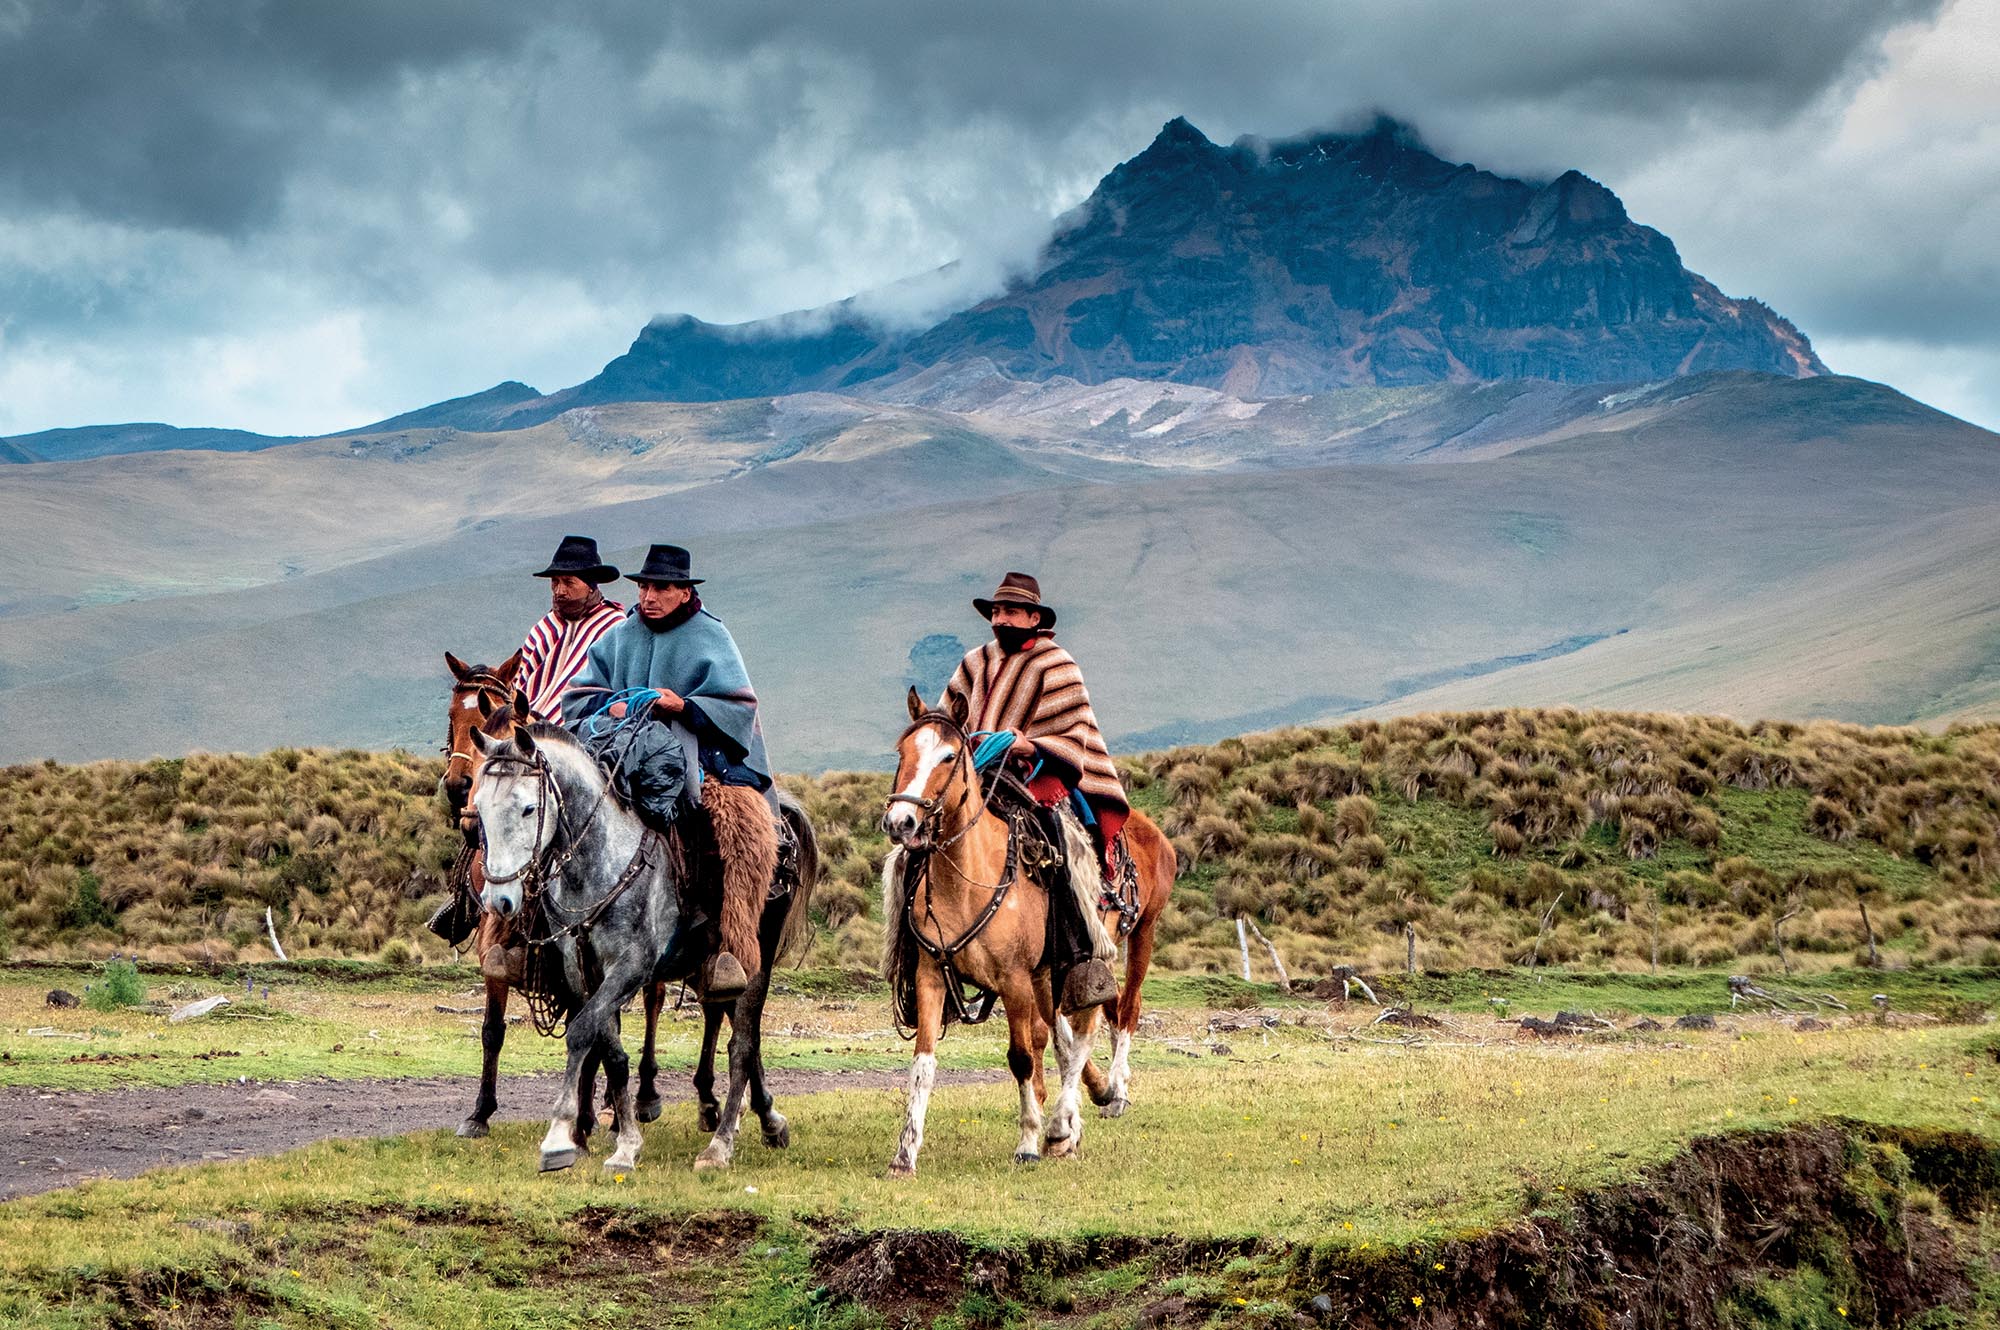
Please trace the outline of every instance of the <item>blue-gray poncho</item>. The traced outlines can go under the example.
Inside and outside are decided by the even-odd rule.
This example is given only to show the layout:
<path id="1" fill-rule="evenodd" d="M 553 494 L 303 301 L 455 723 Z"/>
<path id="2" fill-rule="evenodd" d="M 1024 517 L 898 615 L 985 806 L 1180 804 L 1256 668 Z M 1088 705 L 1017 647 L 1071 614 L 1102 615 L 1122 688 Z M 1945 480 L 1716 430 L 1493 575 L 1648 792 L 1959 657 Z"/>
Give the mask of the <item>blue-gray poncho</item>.
<path id="1" fill-rule="evenodd" d="M 770 787 L 771 774 L 757 713 L 757 699 L 739 649 L 723 623 L 704 609 L 672 628 L 657 632 L 641 619 L 636 608 L 591 646 L 586 662 L 563 697 L 563 715 L 578 720 L 597 710 L 610 694 L 636 688 L 674 691 L 689 704 L 675 728 L 685 728 L 698 743 L 700 765 L 707 775 L 732 783 Z"/>

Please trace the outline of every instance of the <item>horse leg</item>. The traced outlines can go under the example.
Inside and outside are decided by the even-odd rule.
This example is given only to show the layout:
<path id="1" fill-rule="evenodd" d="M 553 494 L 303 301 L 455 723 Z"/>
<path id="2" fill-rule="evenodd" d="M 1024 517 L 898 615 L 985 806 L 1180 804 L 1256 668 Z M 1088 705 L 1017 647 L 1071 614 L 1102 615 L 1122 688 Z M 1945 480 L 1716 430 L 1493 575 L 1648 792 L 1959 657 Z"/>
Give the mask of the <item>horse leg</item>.
<path id="1" fill-rule="evenodd" d="M 1141 989 L 1151 961 L 1157 916 L 1142 918 L 1129 939 L 1126 973 L 1116 1010 L 1113 1034 L 1113 1050 L 1107 1086 L 1108 1093 L 1104 1098 L 1093 1097 L 1101 1106 L 1101 1116 L 1118 1117 L 1129 1109 L 1130 1087 L 1130 1049 L 1138 1024 L 1142 1006 Z"/>
<path id="2" fill-rule="evenodd" d="M 749 1073 L 750 1108 L 759 1116 L 764 1142 L 769 1148 L 787 1149 L 790 1142 L 788 1119 L 776 1110 L 773 1098 L 766 1086 L 761 1044 L 761 1022 L 768 990 L 768 963 L 764 974 L 752 987 L 749 997 L 755 997 L 754 1006 L 745 1014 L 750 1039 Z"/>
<path id="3" fill-rule="evenodd" d="M 745 1017 L 754 988 L 740 995 L 731 1011 L 731 1034 L 728 1047 L 729 1061 L 729 1077 L 726 1098 L 719 1111 L 717 1125 L 711 1140 L 693 1163 L 697 1172 L 728 1168 L 733 1160 L 733 1152 L 746 1102 L 749 1083 L 749 1066 L 754 1045 L 749 1033 L 749 1024 Z"/>
<path id="4" fill-rule="evenodd" d="M 1032 988 L 1026 984 L 1017 984 L 1003 995 L 1009 1030 L 1008 1065 L 1018 1084 L 1020 1137 L 1013 1159 L 1018 1164 L 1039 1162 L 1043 1126 L 1042 1105 L 1044 1090 L 1041 1073 L 1042 1050 L 1047 1038 L 1047 1027 L 1041 1023 L 1032 998 Z"/>
<path id="5" fill-rule="evenodd" d="M 613 1026 L 598 1046 L 606 1080 L 606 1099 L 613 1107 L 616 1148 L 603 1164 L 606 1171 L 623 1171 L 635 1168 L 642 1139 L 636 1108 L 634 1087 L 630 1074 L 630 1063 L 617 1030 Z"/>
<path id="6" fill-rule="evenodd" d="M 693 1079 L 699 1106 L 699 1124 L 701 1130 L 714 1132 L 720 1124 L 720 1107 L 714 1092 L 715 1071 L 714 1066 L 719 1034 L 725 1014 L 723 1007 L 704 1004 L 702 1008 L 704 1021 L 703 1039 L 699 1060 Z"/>
<path id="7" fill-rule="evenodd" d="M 497 1069 L 506 1031 L 506 1007 L 510 987 L 505 978 L 488 976 L 485 980 L 486 1001 L 481 1033 L 483 1054 L 480 1086 L 474 1108 L 457 1129 L 456 1135 L 462 1138 L 483 1138 L 489 1134 L 489 1120 L 497 1108 Z"/>
<path id="8" fill-rule="evenodd" d="M 648 984 L 644 991 L 645 1035 L 639 1068 L 639 1091 L 635 1107 L 640 1123 L 652 1123 L 661 1115 L 663 1102 L 656 1085 L 657 1069 L 656 1044 L 658 1025 L 666 994 L 665 982 L 654 981 Z"/>
<path id="9" fill-rule="evenodd" d="M 897 1150 L 888 1170 L 890 1177 L 914 1177 L 923 1138 L 929 1098 L 936 1079 L 936 1046 L 942 1032 L 944 992 L 943 978 L 936 963 L 927 956 L 921 956 L 918 963 L 915 978 L 915 1002 L 917 1021 L 914 1056 L 909 1077 L 905 1121 Z"/>
<path id="10" fill-rule="evenodd" d="M 600 986 L 599 992 L 568 1018 L 565 1040 L 568 1054 L 562 1083 L 558 1091 L 551 1119 L 540 1149 L 540 1170 L 545 1172 L 571 1168 L 587 1139 L 586 1120 L 592 1115 L 589 1103 L 602 1041 L 610 1026 L 616 1003 L 609 1000 L 609 989 Z"/>
<path id="11" fill-rule="evenodd" d="M 1079 1147 L 1082 1124 L 1080 1108 L 1082 1069 L 1091 1056 L 1091 1043 L 1101 1008 L 1092 1008 L 1077 1014 L 1074 1026 L 1069 1017 L 1058 1015 L 1054 1023 L 1054 1035 L 1058 1064 L 1059 1085 L 1055 1105 L 1048 1117 L 1045 1153 L 1051 1157 L 1073 1156 Z"/>
<path id="12" fill-rule="evenodd" d="M 588 1048 L 583 1057 L 576 1094 L 576 1115 L 572 1138 L 577 1154 L 589 1154 L 589 1139 L 597 1124 L 597 1113 L 595 1101 L 595 1084 L 602 1060 L 600 1048 L 593 1044 Z"/>

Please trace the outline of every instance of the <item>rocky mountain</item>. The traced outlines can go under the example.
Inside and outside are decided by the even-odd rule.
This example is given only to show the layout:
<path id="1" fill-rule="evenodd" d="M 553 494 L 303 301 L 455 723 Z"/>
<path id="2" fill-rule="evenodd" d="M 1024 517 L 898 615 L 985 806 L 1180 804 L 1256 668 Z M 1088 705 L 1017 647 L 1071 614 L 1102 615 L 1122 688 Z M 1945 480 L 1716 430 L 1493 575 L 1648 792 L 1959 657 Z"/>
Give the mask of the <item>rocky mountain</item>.
<path id="1" fill-rule="evenodd" d="M 1061 222 L 1031 277 L 918 333 L 889 334 L 866 316 L 866 299 L 727 328 L 682 315 L 658 320 L 592 381 L 517 410 L 539 418 L 582 403 L 636 400 L 716 400 L 814 390 L 865 392 L 895 401 L 908 378 L 977 359 L 1016 379 L 1164 379 L 1263 398 L 1355 386 L 1536 379 L 1569 383 L 1640 382 L 1711 370 L 1741 369 L 1794 377 L 1827 373 L 1804 335 L 1758 300 L 1730 298 L 1684 266 L 1671 239 L 1632 220 L 1611 190 L 1573 170 L 1545 183 L 1510 179 L 1435 156 L 1408 127 L 1384 119 L 1366 131 L 1275 144 L 1246 138 L 1224 148 L 1177 118 L 1145 150 L 1107 175 L 1089 199 Z"/>

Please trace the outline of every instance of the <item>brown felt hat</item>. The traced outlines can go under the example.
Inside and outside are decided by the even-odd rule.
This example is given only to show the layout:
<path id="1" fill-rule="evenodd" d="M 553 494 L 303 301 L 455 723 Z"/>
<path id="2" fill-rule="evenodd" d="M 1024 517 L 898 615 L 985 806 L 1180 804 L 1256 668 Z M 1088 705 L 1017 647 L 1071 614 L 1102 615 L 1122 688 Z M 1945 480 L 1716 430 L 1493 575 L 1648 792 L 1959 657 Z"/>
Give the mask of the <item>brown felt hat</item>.
<path id="1" fill-rule="evenodd" d="M 1037 609 L 1040 614 L 1040 625 L 1045 628 L 1053 626 L 1057 619 L 1056 610 L 1042 602 L 1038 581 L 1033 576 L 1018 572 L 1007 572 L 991 599 L 975 598 L 972 603 L 979 614 L 990 620 L 996 605 L 1014 605 Z"/>

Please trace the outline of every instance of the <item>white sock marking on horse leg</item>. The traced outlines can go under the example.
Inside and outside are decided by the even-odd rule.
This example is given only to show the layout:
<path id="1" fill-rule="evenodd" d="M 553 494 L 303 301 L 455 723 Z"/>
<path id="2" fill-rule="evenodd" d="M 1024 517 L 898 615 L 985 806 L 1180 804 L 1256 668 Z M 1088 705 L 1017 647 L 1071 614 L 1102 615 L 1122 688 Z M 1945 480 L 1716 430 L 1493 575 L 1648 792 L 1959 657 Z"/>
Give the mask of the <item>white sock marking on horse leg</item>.
<path id="1" fill-rule="evenodd" d="M 1019 1123 L 1021 1134 L 1016 1154 L 1018 1159 L 1030 1156 L 1039 1157 L 1043 1124 L 1040 1100 L 1036 1095 L 1032 1077 L 1018 1082 L 1020 1099 Z"/>
<path id="2" fill-rule="evenodd" d="M 1113 1055 L 1109 1072 L 1109 1087 L 1113 1100 L 1129 1099 L 1129 1084 L 1130 1076 L 1129 1057 L 1131 1041 L 1131 1034 L 1121 1027 L 1114 1031 L 1113 1046 Z"/>
<path id="3" fill-rule="evenodd" d="M 936 1058 L 934 1054 L 917 1054 L 913 1059 L 908 1088 L 908 1106 L 899 1148 L 891 1169 L 914 1172 L 918 1153 L 922 1144 L 929 1097 L 935 1082 Z"/>
<path id="4" fill-rule="evenodd" d="M 1047 1123 L 1050 1156 L 1073 1154 L 1078 1145 L 1082 1126 L 1082 1117 L 1079 1104 L 1082 1069 L 1089 1053 L 1089 1039 L 1076 1034 L 1067 1017 L 1059 1015 L 1053 1032 L 1058 1064 L 1059 1091 Z"/>
<path id="5" fill-rule="evenodd" d="M 628 1079 L 619 1096 L 616 1109 L 617 1123 L 617 1149 L 605 1162 L 604 1166 L 608 1171 L 635 1168 L 643 1139 L 636 1112 L 636 1091 L 632 1081 Z"/>

